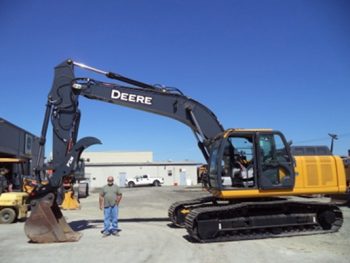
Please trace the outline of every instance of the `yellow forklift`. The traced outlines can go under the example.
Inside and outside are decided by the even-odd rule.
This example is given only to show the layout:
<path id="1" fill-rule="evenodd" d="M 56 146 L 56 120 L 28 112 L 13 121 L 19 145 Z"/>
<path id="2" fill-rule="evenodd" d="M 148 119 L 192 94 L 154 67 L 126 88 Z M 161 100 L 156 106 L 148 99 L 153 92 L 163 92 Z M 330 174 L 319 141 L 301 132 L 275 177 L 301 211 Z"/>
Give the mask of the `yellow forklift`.
<path id="1" fill-rule="evenodd" d="M 28 210 L 27 197 L 28 199 L 28 193 L 20 191 L 22 189 L 16 189 L 14 181 L 13 171 L 12 168 L 16 165 L 20 170 L 20 167 L 23 167 L 25 160 L 16 158 L 0 158 L 0 224 L 9 224 L 14 222 L 17 220 L 22 220 L 26 218 Z"/>

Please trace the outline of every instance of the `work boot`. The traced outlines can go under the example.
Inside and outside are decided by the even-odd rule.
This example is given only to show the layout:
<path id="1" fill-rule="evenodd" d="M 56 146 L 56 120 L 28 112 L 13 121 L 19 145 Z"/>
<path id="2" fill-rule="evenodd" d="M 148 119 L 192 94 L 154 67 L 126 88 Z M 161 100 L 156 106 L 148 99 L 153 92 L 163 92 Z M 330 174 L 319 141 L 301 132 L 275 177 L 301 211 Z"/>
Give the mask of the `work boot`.
<path id="1" fill-rule="evenodd" d="M 103 237 L 106 237 L 110 235 L 110 233 L 106 231 L 105 231 L 103 232 L 102 233 Z"/>
<path id="2" fill-rule="evenodd" d="M 119 234 L 117 230 L 115 231 L 113 231 L 110 233 L 114 236 L 119 236 Z"/>

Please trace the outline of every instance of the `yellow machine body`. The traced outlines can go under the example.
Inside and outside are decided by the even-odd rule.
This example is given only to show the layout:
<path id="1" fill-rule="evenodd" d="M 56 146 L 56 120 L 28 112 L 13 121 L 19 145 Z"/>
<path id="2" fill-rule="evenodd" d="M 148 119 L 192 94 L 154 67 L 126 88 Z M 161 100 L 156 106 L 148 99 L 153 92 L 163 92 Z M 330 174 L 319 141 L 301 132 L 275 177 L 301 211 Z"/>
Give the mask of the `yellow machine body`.
<path id="1" fill-rule="evenodd" d="M 64 197 L 63 201 L 61 205 L 61 208 L 65 210 L 71 210 L 80 209 L 80 204 L 76 197 L 74 196 L 74 192 L 70 190 L 64 193 Z"/>
<path id="2" fill-rule="evenodd" d="M 342 159 L 338 156 L 296 156 L 295 159 L 296 163 L 295 170 L 296 175 L 295 186 L 292 190 L 286 189 L 275 189 L 271 190 L 253 189 L 225 189 L 220 191 L 214 190 L 212 192 L 215 196 L 224 199 L 248 198 L 265 197 L 282 196 L 291 195 L 295 196 L 300 195 L 329 194 L 344 193 L 347 187 L 346 182 L 346 177 Z"/>

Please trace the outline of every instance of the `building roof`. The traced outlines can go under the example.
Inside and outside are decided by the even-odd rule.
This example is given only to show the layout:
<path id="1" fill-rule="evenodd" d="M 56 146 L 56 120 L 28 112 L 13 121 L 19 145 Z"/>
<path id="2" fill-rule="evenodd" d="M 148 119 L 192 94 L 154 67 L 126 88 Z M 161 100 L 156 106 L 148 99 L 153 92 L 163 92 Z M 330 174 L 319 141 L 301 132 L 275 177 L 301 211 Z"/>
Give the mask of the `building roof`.
<path id="1" fill-rule="evenodd" d="M 176 161 L 172 162 L 168 161 L 161 161 L 157 162 L 106 162 L 102 163 L 102 162 L 97 163 L 89 162 L 85 162 L 86 167 L 91 167 L 96 166 L 94 167 L 103 166 L 197 166 L 202 165 L 202 163 L 193 161 Z"/>

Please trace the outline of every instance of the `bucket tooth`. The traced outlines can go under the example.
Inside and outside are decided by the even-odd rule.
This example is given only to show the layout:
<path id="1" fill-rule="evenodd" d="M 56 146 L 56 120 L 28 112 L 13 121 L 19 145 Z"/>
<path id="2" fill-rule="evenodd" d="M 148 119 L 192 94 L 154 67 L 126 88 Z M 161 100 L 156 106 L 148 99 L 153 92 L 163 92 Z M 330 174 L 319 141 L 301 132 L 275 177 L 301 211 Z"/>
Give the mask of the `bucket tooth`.
<path id="1" fill-rule="evenodd" d="M 61 211 L 56 202 L 55 194 L 50 193 L 45 196 L 39 199 L 33 200 L 31 203 L 31 213 L 29 217 L 26 221 L 24 227 L 25 233 L 30 240 L 31 241 L 37 243 L 69 242 L 74 242 L 80 240 L 81 234 L 77 232 L 73 231 L 66 221 Z"/>

